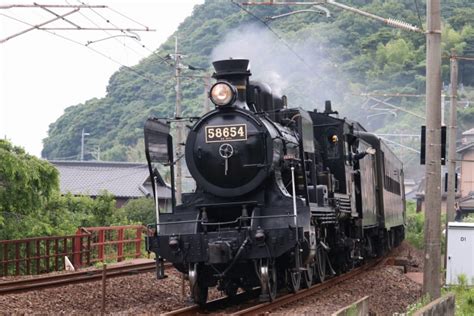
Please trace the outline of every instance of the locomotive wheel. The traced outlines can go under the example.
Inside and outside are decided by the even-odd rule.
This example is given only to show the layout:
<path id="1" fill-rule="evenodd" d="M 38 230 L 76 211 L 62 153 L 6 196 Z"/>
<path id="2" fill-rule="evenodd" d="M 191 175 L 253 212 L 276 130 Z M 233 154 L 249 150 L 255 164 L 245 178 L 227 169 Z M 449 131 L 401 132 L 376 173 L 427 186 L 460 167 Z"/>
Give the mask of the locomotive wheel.
<path id="1" fill-rule="evenodd" d="M 302 283 L 303 288 L 310 288 L 313 282 L 314 268 L 315 264 L 314 263 L 312 264 L 307 264 L 306 266 L 306 270 L 303 272 Z"/>
<path id="2" fill-rule="evenodd" d="M 324 249 L 320 246 L 317 247 L 316 256 L 316 261 L 314 266 L 315 268 L 315 274 L 320 282 L 324 282 L 326 274 L 327 266 L 327 259 L 326 257 L 327 255 Z"/>
<path id="3" fill-rule="evenodd" d="M 290 292 L 295 293 L 300 289 L 301 283 L 302 274 L 300 269 L 301 265 L 301 255 L 299 246 L 298 246 L 294 248 L 293 261 L 293 267 L 288 268 L 286 271 L 287 281 L 287 285 Z"/>
<path id="4" fill-rule="evenodd" d="M 272 301 L 276 298 L 277 292 L 277 274 L 275 262 L 274 260 L 268 258 L 266 259 L 260 259 L 260 278 L 262 291 L 261 300 L 268 300 Z"/>
<path id="5" fill-rule="evenodd" d="M 195 264 L 190 264 L 189 271 L 189 278 L 191 295 L 195 303 L 201 306 L 205 305 L 207 301 L 208 293 L 208 287 L 205 283 L 202 276 L 201 271 L 200 265 L 197 263 L 193 263 Z"/>

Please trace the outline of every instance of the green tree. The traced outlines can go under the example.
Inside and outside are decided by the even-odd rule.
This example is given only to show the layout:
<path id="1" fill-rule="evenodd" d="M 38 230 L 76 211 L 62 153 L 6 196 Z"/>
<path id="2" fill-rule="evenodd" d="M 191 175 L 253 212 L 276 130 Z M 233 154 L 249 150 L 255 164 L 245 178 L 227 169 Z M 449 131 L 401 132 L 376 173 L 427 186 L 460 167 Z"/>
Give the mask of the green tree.
<path id="1" fill-rule="evenodd" d="M 5 215 L 11 218 L 27 216 L 43 208 L 48 201 L 58 189 L 58 173 L 56 169 L 46 161 L 37 158 L 28 154 L 21 148 L 13 145 L 8 140 L 0 140 L 0 226 L 4 219 Z"/>
<path id="2" fill-rule="evenodd" d="M 129 221 L 134 223 L 138 223 L 146 225 L 152 223 L 156 222 L 155 215 L 155 207 L 153 199 L 149 198 L 140 198 L 138 199 L 130 200 L 126 205 L 122 207 L 122 211 Z"/>

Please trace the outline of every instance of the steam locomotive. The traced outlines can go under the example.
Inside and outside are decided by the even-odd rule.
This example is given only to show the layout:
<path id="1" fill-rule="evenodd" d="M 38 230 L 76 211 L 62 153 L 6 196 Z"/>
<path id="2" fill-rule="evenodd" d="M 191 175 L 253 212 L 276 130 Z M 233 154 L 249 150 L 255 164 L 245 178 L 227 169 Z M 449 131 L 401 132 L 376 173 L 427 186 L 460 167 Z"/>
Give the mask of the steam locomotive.
<path id="1" fill-rule="evenodd" d="M 175 203 L 173 146 L 169 123 L 152 117 L 145 124 L 145 147 L 154 189 L 157 208 L 157 223 L 152 225 L 153 233 L 147 239 L 147 249 L 155 253 L 158 262 L 165 260 L 172 263 L 176 269 L 188 276 L 192 297 L 197 304 L 206 303 L 209 287 L 215 286 L 229 296 L 235 295 L 240 287 L 245 291 L 260 286 L 262 300 L 274 300 L 279 289 L 286 288 L 293 292 L 336 274 L 344 273 L 371 257 L 379 256 L 404 240 L 405 205 L 402 164 L 386 144 L 373 134 L 369 133 L 357 122 L 340 118 L 327 101 L 323 112 L 288 107 L 287 97 L 274 95 L 269 85 L 250 80 L 249 60 L 241 59 L 214 61 L 216 83 L 210 89 L 209 96 L 216 108 L 198 119 L 190 129 L 185 145 L 185 160 L 190 173 L 196 182 L 194 193 L 183 194 L 180 206 Z M 160 209 L 156 193 L 157 183 L 164 182 L 159 172 L 164 166 L 170 170 L 172 191 L 172 211 L 167 213 Z"/>

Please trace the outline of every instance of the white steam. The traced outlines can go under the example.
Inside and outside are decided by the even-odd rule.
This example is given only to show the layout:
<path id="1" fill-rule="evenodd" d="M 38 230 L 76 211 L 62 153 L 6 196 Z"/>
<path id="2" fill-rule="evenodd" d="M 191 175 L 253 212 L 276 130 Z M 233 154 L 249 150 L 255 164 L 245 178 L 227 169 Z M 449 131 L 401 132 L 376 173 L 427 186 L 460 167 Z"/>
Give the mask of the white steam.
<path id="1" fill-rule="evenodd" d="M 236 59 L 250 59 L 251 80 L 262 81 L 270 85 L 275 94 L 288 94 L 290 106 L 300 106 L 311 109 L 316 107 L 320 109 L 324 108 L 324 100 L 341 100 L 342 93 L 338 92 L 338 86 L 345 84 L 333 62 L 326 56 L 327 50 L 317 40 L 308 38 L 295 41 L 285 41 L 291 48 L 286 47 L 276 36 L 261 26 L 254 24 L 243 26 L 229 33 L 222 42 L 212 52 L 211 61 L 231 58 Z"/>

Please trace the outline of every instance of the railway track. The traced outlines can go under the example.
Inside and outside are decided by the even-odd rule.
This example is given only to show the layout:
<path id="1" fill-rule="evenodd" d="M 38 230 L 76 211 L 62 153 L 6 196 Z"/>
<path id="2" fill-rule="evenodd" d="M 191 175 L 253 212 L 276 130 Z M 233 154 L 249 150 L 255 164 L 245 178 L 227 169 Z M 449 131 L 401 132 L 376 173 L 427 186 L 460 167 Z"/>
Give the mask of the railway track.
<path id="1" fill-rule="evenodd" d="M 226 297 L 214 300 L 208 302 L 204 308 L 197 305 L 193 305 L 166 313 L 163 315 L 187 315 L 209 313 L 228 313 L 234 315 L 256 315 L 265 313 L 280 307 L 300 300 L 308 296 L 316 294 L 324 290 L 354 277 L 386 261 L 388 257 L 384 257 L 372 261 L 362 266 L 342 275 L 329 279 L 325 282 L 316 284 L 307 289 L 303 289 L 293 294 L 287 294 L 276 298 L 273 302 L 257 303 L 256 300 L 259 293 L 259 289 L 249 292 L 239 294 L 232 298 Z M 227 312 L 223 310 L 238 306 L 239 310 Z"/>
<path id="2" fill-rule="evenodd" d="M 96 270 L 82 271 L 60 274 L 11 281 L 5 282 L 0 282 L 0 295 L 27 291 L 54 287 L 66 285 L 101 280 L 103 271 L 104 270 L 98 269 Z M 129 265 L 125 265 L 111 266 L 107 267 L 106 276 L 110 278 L 128 275 L 155 271 L 155 262 L 148 262 Z M 165 268 L 172 266 L 165 264 Z"/>

